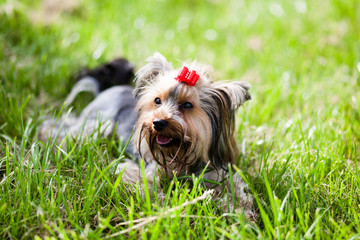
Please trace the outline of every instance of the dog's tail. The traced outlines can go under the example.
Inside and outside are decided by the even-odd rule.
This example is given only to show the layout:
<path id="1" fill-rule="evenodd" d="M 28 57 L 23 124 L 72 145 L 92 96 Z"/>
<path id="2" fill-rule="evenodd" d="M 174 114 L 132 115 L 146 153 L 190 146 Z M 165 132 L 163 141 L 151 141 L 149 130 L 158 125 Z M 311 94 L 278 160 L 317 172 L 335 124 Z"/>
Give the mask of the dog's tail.
<path id="1" fill-rule="evenodd" d="M 93 69 L 84 69 L 79 72 L 76 77 L 77 82 L 72 89 L 65 101 L 65 105 L 70 105 L 74 100 L 77 95 L 81 92 L 91 92 L 97 95 L 104 90 L 113 86 L 118 85 L 129 85 L 134 77 L 134 73 L 133 72 L 134 66 L 129 62 L 125 59 L 119 58 Z"/>

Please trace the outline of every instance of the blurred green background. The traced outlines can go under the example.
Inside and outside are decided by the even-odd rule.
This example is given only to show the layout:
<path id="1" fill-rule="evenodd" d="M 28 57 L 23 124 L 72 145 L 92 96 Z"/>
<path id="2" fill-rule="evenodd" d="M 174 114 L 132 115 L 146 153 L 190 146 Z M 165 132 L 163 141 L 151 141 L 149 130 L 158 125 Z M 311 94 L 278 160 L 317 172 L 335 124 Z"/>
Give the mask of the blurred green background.
<path id="1" fill-rule="evenodd" d="M 288 119 L 302 115 L 312 115 L 321 112 L 318 117 L 325 121 L 328 115 L 343 105 L 356 109 L 359 85 L 359 15 L 360 7 L 358 1 L 353 0 L 343 1 L 216 1 L 68 1 L 49 0 L 45 1 L 7 1 L 1 4 L 1 56 L 2 103 L 21 105 L 29 95 L 30 106 L 37 109 L 31 113 L 40 112 L 45 105 L 59 106 L 72 85 L 71 76 L 83 66 L 93 66 L 120 56 L 126 57 L 138 67 L 142 65 L 147 57 L 156 51 L 162 52 L 177 68 L 182 60 L 195 59 L 213 66 L 220 79 L 242 79 L 254 85 L 252 91 L 255 98 L 250 108 L 257 114 L 252 115 L 251 124 L 260 125 L 266 122 L 282 119 Z"/>
<path id="2" fill-rule="evenodd" d="M 291 189 L 301 189 L 301 200 L 290 194 L 294 204 L 290 206 L 285 222 L 278 221 L 273 208 L 265 209 L 270 217 L 268 222 L 262 215 L 257 226 L 260 230 L 254 235 L 273 237 L 286 235 L 266 235 L 264 230 L 270 226 L 288 231 L 299 237 L 310 237 L 313 230 L 320 234 L 316 237 L 356 236 L 360 229 L 359 175 L 357 166 L 360 149 L 360 2 L 356 0 L 278 0 L 270 1 L 262 0 L 157 1 L 63 0 L 25 1 L 1 0 L 0 5 L 0 139 L 1 172 L 16 170 L 16 165 L 8 159 L 12 156 L 23 158 L 34 156 L 30 151 L 33 143 L 38 144 L 36 132 L 44 116 L 54 116 L 60 111 L 64 99 L 74 83 L 73 75 L 84 66 L 92 67 L 120 56 L 127 58 L 138 67 L 142 66 L 146 58 L 156 51 L 161 52 L 176 67 L 180 67 L 182 60 L 193 59 L 213 66 L 219 79 L 239 79 L 251 83 L 253 100 L 245 104 L 237 116 L 237 140 L 242 153 L 238 164 L 251 180 L 255 191 L 259 193 L 262 206 L 270 206 L 272 197 L 282 201 Z M 17 226 L 17 221 L 5 214 L 1 217 L 4 225 Z M 315 212 L 325 214 L 319 222 Z M 237 236 L 229 225 L 229 236 Z M 267 183 L 271 188 L 274 195 L 268 193 Z M 10 232 L 11 227 L 3 231 L 4 236 Z M 19 232 L 26 232 L 29 228 L 23 227 Z"/>

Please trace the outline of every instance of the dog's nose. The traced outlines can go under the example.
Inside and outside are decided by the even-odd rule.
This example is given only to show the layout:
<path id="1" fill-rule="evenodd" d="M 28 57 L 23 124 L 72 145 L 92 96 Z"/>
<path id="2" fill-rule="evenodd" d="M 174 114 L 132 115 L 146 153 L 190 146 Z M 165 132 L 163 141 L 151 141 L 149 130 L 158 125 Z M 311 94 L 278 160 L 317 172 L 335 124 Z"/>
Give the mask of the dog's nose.
<path id="1" fill-rule="evenodd" d="M 168 124 L 169 123 L 165 120 L 159 119 L 154 119 L 153 124 L 153 126 L 155 130 L 160 131 L 164 129 Z"/>

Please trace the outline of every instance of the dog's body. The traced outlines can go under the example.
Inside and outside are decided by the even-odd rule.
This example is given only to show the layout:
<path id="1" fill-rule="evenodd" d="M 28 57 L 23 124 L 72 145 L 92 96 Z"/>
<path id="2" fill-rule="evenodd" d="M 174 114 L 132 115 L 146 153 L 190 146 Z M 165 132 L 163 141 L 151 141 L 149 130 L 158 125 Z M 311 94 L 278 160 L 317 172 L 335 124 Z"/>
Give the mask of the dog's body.
<path id="1" fill-rule="evenodd" d="M 246 101 L 250 99 L 249 85 L 241 82 L 214 82 L 213 76 L 209 67 L 193 62 L 184 64 L 191 70 L 195 70 L 199 78 L 194 86 L 189 83 L 175 80 L 178 74 L 160 53 L 156 53 L 147 60 L 147 64 L 138 71 L 135 78 L 136 86 L 134 90 L 128 86 L 118 86 L 110 88 L 100 93 L 95 100 L 84 109 L 79 118 L 71 118 L 63 122 L 63 127 L 54 124 L 54 120 L 46 121 L 40 131 L 40 138 L 45 139 L 49 136 L 53 138 L 56 134 L 61 138 L 68 134 L 76 135 L 93 131 L 102 123 L 101 133 L 105 136 L 112 134 L 115 128 L 117 136 L 125 141 L 129 140 L 134 126 L 134 135 L 127 150 L 136 156 L 140 156 L 146 163 L 146 178 L 150 185 L 158 184 L 159 176 L 165 175 L 169 177 L 189 175 L 200 175 L 207 165 L 212 171 L 205 172 L 203 177 L 210 180 L 224 183 L 219 185 L 207 183 L 207 187 L 214 188 L 219 193 L 227 192 L 222 200 L 224 208 L 227 212 L 233 209 L 231 197 L 229 171 L 228 166 L 234 165 L 238 156 L 238 152 L 234 136 L 234 118 L 236 109 Z M 252 210 L 252 196 L 244 192 L 247 186 L 236 172 L 233 177 L 236 199 L 240 207 L 249 218 L 255 216 Z M 124 172 L 122 178 L 124 182 L 133 183 L 139 181 L 139 165 L 132 161 L 127 161 L 118 166 L 118 172 Z"/>

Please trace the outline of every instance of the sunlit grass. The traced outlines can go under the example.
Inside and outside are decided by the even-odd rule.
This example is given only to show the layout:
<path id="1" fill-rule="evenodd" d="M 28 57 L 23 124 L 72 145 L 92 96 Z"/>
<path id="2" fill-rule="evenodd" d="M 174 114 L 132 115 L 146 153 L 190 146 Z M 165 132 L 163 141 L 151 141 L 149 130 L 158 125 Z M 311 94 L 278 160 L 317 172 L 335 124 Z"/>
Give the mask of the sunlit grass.
<path id="1" fill-rule="evenodd" d="M 315 238 L 358 239 L 360 229 L 360 178 L 359 174 L 360 132 L 360 3 L 354 0 L 304 1 L 158 1 L 79 1 L 65 1 L 7 1 L 0 4 L 0 171 L 0 237 L 15 239 L 41 237 L 84 239 L 116 238 L 173 239 L 197 238 L 202 239 L 228 238 L 232 239 L 257 238 Z M 224 214 L 207 195 L 198 179 L 190 186 L 176 180 L 168 183 L 163 204 L 155 193 L 142 194 L 136 185 L 133 189 L 121 182 L 121 176 L 114 176 L 112 166 L 123 160 L 124 144 L 112 139 L 68 139 L 63 143 L 37 141 L 37 130 L 44 116 L 56 116 L 69 109 L 62 109 L 63 101 L 73 84 L 73 74 L 83 66 L 93 66 L 122 55 L 139 67 L 154 51 L 160 51 L 178 68 L 182 60 L 195 59 L 213 66 L 219 79 L 241 79 L 250 83 L 253 99 L 240 109 L 237 115 L 237 136 L 240 153 L 238 164 L 242 176 L 249 184 L 254 196 L 258 220 L 250 223 L 239 213 Z M 48 2 L 55 2 L 55 11 L 49 8 Z"/>

